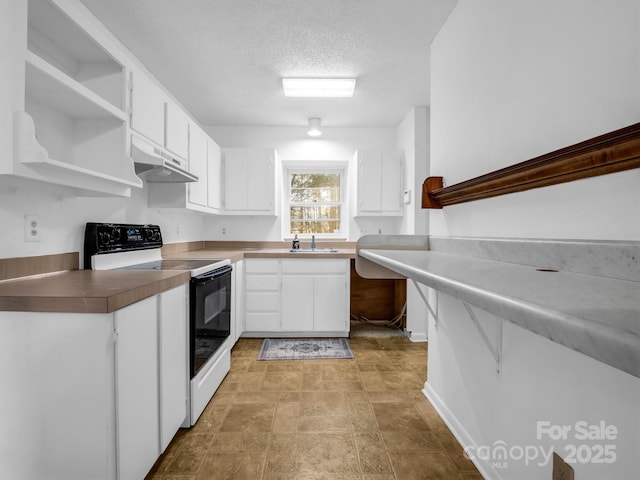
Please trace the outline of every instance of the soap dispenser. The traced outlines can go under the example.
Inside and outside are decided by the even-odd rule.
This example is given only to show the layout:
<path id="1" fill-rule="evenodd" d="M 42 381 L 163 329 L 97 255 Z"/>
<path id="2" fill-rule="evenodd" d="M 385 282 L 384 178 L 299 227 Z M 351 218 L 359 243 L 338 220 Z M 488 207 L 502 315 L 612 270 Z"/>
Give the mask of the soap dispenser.
<path id="1" fill-rule="evenodd" d="M 298 235 L 296 234 L 292 242 L 292 249 L 294 250 L 298 250 L 300 246 L 300 243 L 298 239 Z"/>

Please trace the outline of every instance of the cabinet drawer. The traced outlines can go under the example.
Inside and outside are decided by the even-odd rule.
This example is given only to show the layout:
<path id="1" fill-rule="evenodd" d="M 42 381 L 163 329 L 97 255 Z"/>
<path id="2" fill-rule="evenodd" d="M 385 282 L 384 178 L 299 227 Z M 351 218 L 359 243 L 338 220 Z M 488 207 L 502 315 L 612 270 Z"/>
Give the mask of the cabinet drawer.
<path id="1" fill-rule="evenodd" d="M 282 273 L 293 274 L 301 273 L 308 274 L 316 274 L 331 273 L 346 274 L 346 262 L 349 260 L 335 259 L 287 259 L 282 261 Z"/>
<path id="2" fill-rule="evenodd" d="M 279 260 L 275 259 L 247 259 L 245 266 L 245 273 L 270 273 L 277 274 L 279 271 Z"/>
<path id="3" fill-rule="evenodd" d="M 279 313 L 251 313 L 247 312 L 245 316 L 245 332 L 260 332 L 264 331 L 275 332 L 280 331 L 280 317 Z"/>
<path id="4" fill-rule="evenodd" d="M 245 305 L 247 314 L 252 311 L 259 311 L 263 312 L 270 311 L 275 311 L 279 312 L 280 308 L 280 297 L 279 292 L 246 292 Z"/>
<path id="5" fill-rule="evenodd" d="M 280 288 L 280 279 L 278 275 L 247 275 L 245 278 L 245 287 L 246 291 L 278 291 Z"/>

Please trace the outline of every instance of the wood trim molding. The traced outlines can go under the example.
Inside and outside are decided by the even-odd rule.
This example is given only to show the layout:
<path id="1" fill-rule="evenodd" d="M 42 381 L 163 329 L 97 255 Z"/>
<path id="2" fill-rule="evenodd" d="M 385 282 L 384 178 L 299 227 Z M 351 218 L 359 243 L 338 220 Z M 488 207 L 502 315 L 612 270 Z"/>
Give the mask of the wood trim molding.
<path id="1" fill-rule="evenodd" d="M 422 191 L 422 208 L 436 209 L 451 205 L 518 192 L 636 168 L 640 168 L 640 122 L 633 125 L 599 136 L 487 174 L 442 188 L 442 177 L 430 177 L 425 180 Z"/>

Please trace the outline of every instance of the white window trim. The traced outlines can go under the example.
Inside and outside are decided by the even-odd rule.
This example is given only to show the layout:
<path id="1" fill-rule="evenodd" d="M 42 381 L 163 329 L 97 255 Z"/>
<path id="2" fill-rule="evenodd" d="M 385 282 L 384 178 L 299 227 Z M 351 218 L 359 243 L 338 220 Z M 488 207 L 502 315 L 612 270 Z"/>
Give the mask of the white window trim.
<path id="1" fill-rule="evenodd" d="M 285 241 L 293 239 L 294 235 L 290 231 L 290 222 L 291 222 L 289 205 L 290 191 L 289 175 L 292 173 L 303 172 L 328 173 L 339 173 L 341 182 L 340 186 L 341 198 L 341 216 L 340 220 L 341 232 L 330 234 L 315 234 L 316 239 L 346 240 L 348 237 L 349 219 L 348 214 L 348 199 L 347 184 L 348 162 L 322 161 L 283 161 L 283 180 L 284 186 L 283 191 L 282 214 L 282 236 Z M 298 234 L 298 238 L 302 240 L 310 240 L 312 235 L 304 234 Z"/>

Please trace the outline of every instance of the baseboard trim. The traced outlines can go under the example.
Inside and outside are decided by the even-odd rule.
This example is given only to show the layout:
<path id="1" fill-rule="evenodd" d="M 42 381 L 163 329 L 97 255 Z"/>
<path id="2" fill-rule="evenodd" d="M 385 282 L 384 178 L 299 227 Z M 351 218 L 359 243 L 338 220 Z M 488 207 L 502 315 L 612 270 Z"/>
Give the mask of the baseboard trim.
<path id="1" fill-rule="evenodd" d="M 478 446 L 464 427 L 457 419 L 434 390 L 431 387 L 428 382 L 425 382 L 422 392 L 431 403 L 442 419 L 447 426 L 461 445 L 466 446 L 473 446 L 476 451 Z M 476 458 L 471 459 L 471 460 L 483 477 L 487 480 L 505 480 L 487 461 Z"/>
<path id="2" fill-rule="evenodd" d="M 419 333 L 414 332 L 410 332 L 410 333 L 409 337 L 410 341 L 417 343 L 423 343 L 428 341 L 427 333 L 423 332 L 419 332 Z"/>

